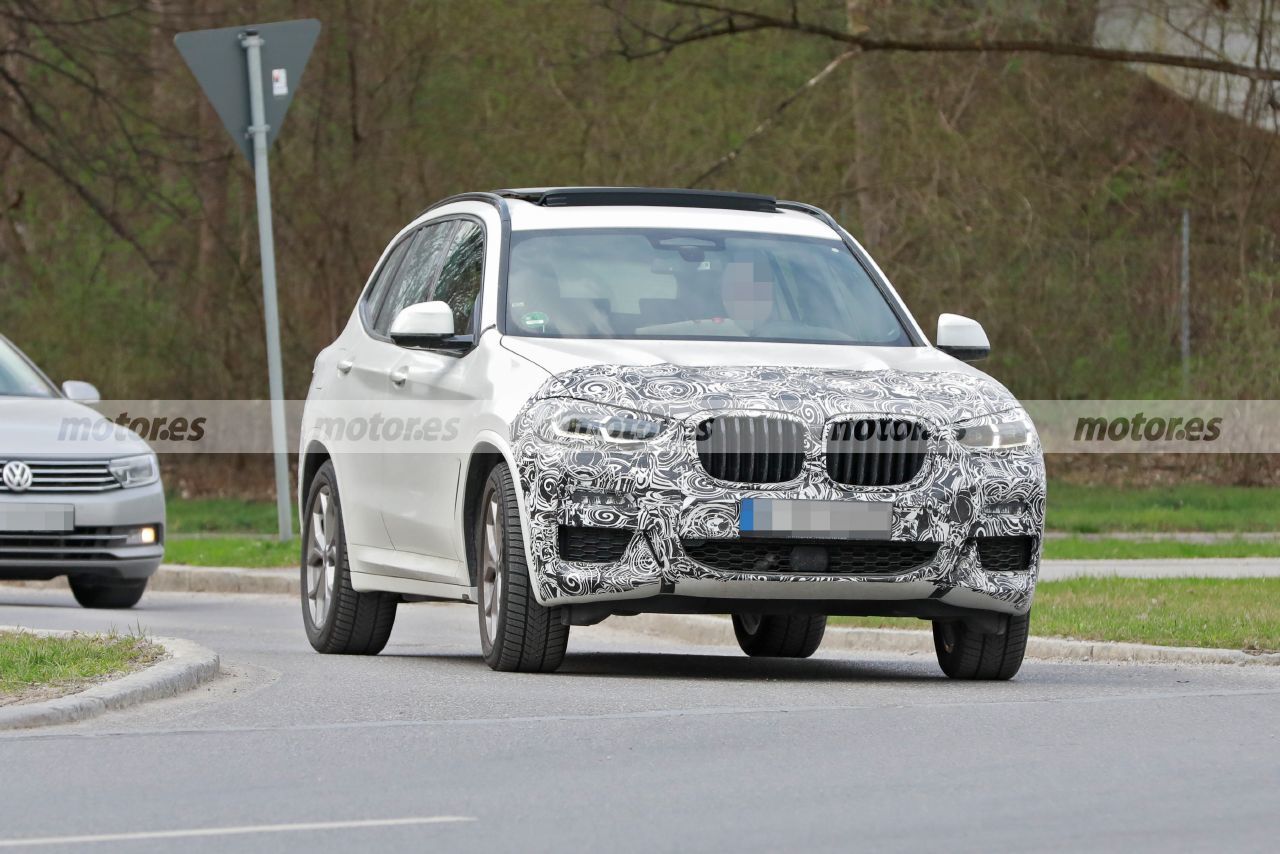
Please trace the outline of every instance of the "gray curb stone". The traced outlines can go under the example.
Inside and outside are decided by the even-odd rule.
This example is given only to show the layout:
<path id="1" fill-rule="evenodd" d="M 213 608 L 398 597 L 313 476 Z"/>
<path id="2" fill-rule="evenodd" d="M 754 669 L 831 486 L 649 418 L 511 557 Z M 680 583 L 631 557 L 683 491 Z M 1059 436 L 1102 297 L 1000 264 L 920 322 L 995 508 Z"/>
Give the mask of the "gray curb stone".
<path id="1" fill-rule="evenodd" d="M 1085 641 L 1061 638 L 1031 637 L 1027 649 L 1028 658 L 1052 660 L 1151 663 L 1258 665 L 1280 665 L 1280 653 L 1251 654 L 1236 650 L 1155 646 L 1135 643 Z M 717 616 L 693 615 L 644 614 L 615 620 L 618 626 L 648 635 L 704 645 L 737 645 L 729 618 Z M 822 649 L 854 652 L 882 652 L 934 656 L 933 640 L 931 631 L 832 627 L 827 630 L 822 643 Z"/>
<path id="2" fill-rule="evenodd" d="M 150 579 L 147 590 L 155 592 L 249 593 L 299 595 L 299 569 L 249 569 L 226 567 L 197 567 L 181 565 L 164 564 Z M 32 588 L 69 590 L 66 578 L 61 577 L 48 581 L 5 581 L 0 584 Z"/>
<path id="3" fill-rule="evenodd" d="M 135 673 L 97 685 L 78 693 L 40 702 L 0 707 L 0 731 L 70 723 L 94 718 L 109 710 L 118 710 L 144 702 L 167 697 L 188 691 L 213 678 L 219 673 L 220 661 L 217 653 L 185 639 L 155 637 L 150 639 L 164 647 L 169 657 Z M 34 633 L 57 635 L 70 633 L 38 630 Z"/>

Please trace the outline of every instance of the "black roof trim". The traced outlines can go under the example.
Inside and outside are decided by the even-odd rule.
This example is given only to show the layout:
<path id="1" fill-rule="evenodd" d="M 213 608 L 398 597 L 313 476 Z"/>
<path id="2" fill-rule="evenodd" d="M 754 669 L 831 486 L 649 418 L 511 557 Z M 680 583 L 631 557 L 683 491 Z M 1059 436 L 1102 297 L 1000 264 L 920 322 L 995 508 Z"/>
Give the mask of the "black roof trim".
<path id="1" fill-rule="evenodd" d="M 772 196 L 744 193 L 701 190 L 629 187 L 565 187 L 522 190 L 517 189 L 495 191 L 498 196 L 522 200 L 545 207 L 609 206 L 648 206 L 720 209 L 774 213 L 778 211 L 776 199 Z"/>

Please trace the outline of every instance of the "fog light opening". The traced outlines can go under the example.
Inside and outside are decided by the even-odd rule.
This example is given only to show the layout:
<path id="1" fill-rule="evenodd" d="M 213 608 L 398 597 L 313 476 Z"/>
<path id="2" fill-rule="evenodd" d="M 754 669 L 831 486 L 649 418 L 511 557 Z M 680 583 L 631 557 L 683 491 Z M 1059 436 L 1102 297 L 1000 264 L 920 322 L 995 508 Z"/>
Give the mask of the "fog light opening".
<path id="1" fill-rule="evenodd" d="M 985 512 L 989 514 L 995 515 L 1018 516 L 1023 515 L 1028 511 L 1028 506 L 1025 502 L 1017 500 L 1012 500 L 990 504 L 985 507 Z"/>
<path id="2" fill-rule="evenodd" d="M 157 543 L 158 539 L 158 534 L 157 529 L 153 526 L 143 526 L 130 532 L 127 539 L 127 545 L 152 545 Z"/>

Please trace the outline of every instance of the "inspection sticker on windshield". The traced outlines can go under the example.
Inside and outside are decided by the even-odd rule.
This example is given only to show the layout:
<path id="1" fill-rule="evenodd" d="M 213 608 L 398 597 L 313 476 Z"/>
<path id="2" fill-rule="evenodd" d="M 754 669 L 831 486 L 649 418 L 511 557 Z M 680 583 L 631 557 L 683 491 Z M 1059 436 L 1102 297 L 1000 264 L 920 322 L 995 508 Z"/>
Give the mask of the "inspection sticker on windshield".
<path id="1" fill-rule="evenodd" d="M 867 502 L 788 499 L 746 498 L 741 501 L 739 520 L 740 533 L 743 537 L 760 536 L 786 536 L 840 539 L 885 539 L 889 537 L 892 521 L 893 502 Z"/>

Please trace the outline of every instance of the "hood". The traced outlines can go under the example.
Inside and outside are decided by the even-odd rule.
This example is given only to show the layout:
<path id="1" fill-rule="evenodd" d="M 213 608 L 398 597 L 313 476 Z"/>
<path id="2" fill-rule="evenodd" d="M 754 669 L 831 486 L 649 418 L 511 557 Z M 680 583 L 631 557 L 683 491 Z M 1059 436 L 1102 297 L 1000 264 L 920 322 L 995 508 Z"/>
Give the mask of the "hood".
<path id="1" fill-rule="evenodd" d="M 0 459 L 113 458 L 150 452 L 150 448 L 137 434 L 115 424 L 87 406 L 62 398 L 16 398 L 0 397 Z"/>
<path id="2" fill-rule="evenodd" d="M 1019 404 L 1003 385 L 970 366 L 929 347 L 900 348 L 729 342 L 540 340 L 508 337 L 503 343 L 553 373 L 536 396 L 569 398 L 622 407 L 674 419 L 718 410 L 781 411 L 795 413 L 811 423 L 846 414 L 908 414 L 942 425 L 1003 411 Z"/>

